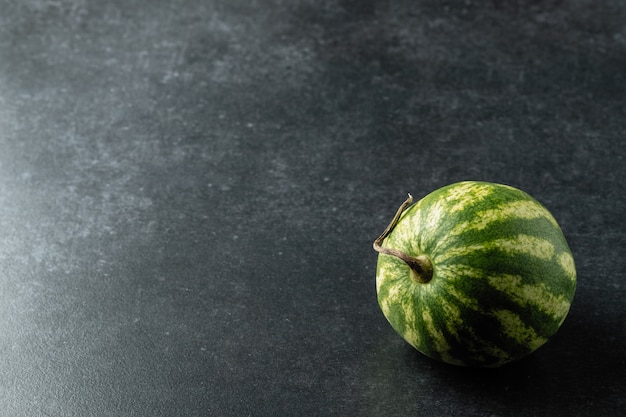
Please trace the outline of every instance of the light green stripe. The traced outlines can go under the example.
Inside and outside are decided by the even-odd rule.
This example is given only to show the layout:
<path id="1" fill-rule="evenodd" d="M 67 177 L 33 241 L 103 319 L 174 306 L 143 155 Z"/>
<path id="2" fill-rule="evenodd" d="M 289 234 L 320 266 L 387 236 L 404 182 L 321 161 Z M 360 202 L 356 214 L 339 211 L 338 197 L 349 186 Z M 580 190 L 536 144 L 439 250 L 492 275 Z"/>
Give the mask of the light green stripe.
<path id="1" fill-rule="evenodd" d="M 483 270 L 459 263 L 453 264 L 443 264 L 437 265 L 437 276 L 441 279 L 445 279 L 449 284 L 455 280 L 459 277 L 477 278 L 481 278 L 485 275 Z M 442 257 L 438 257 L 435 261 L 440 261 Z"/>
<path id="2" fill-rule="evenodd" d="M 474 232 L 482 230 L 496 222 L 521 219 L 528 220 L 544 218 L 550 222 L 556 229 L 559 226 L 554 218 L 545 208 L 533 201 L 525 200 L 520 201 L 515 201 L 495 207 L 497 208 L 477 212 L 472 220 L 458 224 L 449 234 L 452 237 L 460 235 L 467 232 Z"/>
<path id="3" fill-rule="evenodd" d="M 457 298 L 465 306 L 475 308 L 478 306 L 478 302 L 466 296 L 460 296 L 456 291 L 456 286 L 459 280 L 478 279 L 483 279 L 485 274 L 482 269 L 474 268 L 470 266 L 462 264 L 446 264 L 445 263 L 437 265 L 435 276 L 433 282 L 445 284 L 445 290 Z"/>
<path id="4" fill-rule="evenodd" d="M 489 184 L 469 182 L 464 182 L 456 185 L 448 190 L 446 194 L 442 197 L 445 201 L 446 209 L 449 213 L 455 213 L 467 209 L 468 205 L 472 205 L 488 196 L 496 191 L 496 188 Z"/>
<path id="5" fill-rule="evenodd" d="M 512 239 L 500 239 L 493 241 L 494 247 L 503 252 L 509 255 L 516 255 L 522 253 L 526 254 L 545 260 L 550 260 L 554 255 L 554 247 L 552 243 L 544 239 L 529 235 L 521 234 Z"/>
<path id="6" fill-rule="evenodd" d="M 522 319 L 515 313 L 509 310 L 497 310 L 492 313 L 499 321 L 506 336 L 507 336 L 516 341 L 521 345 L 528 347 L 530 351 L 534 350 L 544 344 L 547 340 L 546 338 L 538 336 L 534 329 L 526 325 Z"/>
<path id="7" fill-rule="evenodd" d="M 413 297 L 409 296 L 404 296 L 402 302 L 402 309 L 404 316 L 405 327 L 402 333 L 403 338 L 414 347 L 418 348 L 422 342 L 421 336 L 417 330 L 418 326 L 417 322 L 419 318 L 417 313 L 415 304 L 413 301 Z"/>
<path id="8" fill-rule="evenodd" d="M 464 326 L 464 323 L 462 317 L 461 310 L 456 306 L 447 300 L 442 298 L 439 302 L 441 310 L 445 317 L 445 324 L 448 331 L 451 335 L 458 339 L 458 329 Z"/>
<path id="9" fill-rule="evenodd" d="M 426 209 L 422 210 L 423 200 L 405 212 L 393 232 L 394 240 L 408 246 L 415 253 L 421 253 L 427 245 L 426 242 L 430 241 L 440 233 L 439 226 L 440 222 L 448 215 L 446 206 L 442 200 L 436 201 Z"/>
<path id="10" fill-rule="evenodd" d="M 450 350 L 450 346 L 449 346 L 445 337 L 442 332 L 437 329 L 434 324 L 432 316 L 429 308 L 424 307 L 422 313 L 422 318 L 427 331 L 434 345 L 437 352 L 445 352 Z"/>
<path id="11" fill-rule="evenodd" d="M 468 308 L 475 311 L 480 311 L 480 305 L 478 301 L 474 298 L 461 293 L 451 286 L 445 290 L 460 303 L 463 307 Z"/>
<path id="12" fill-rule="evenodd" d="M 557 256 L 557 260 L 559 264 L 563 269 L 568 277 L 569 277 L 571 281 L 576 281 L 576 273 L 575 264 L 573 258 L 571 254 L 567 252 L 563 252 Z"/>
<path id="13" fill-rule="evenodd" d="M 556 322 L 561 321 L 564 316 L 568 313 L 570 306 L 570 302 L 566 297 L 554 294 L 549 289 L 545 283 L 535 284 L 524 284 L 521 276 L 505 274 L 487 276 L 487 280 L 493 288 L 504 293 L 516 303 L 521 306 L 525 306 L 529 305 L 552 317 Z"/>
<path id="14" fill-rule="evenodd" d="M 415 326 L 411 325 L 412 326 L 407 326 L 402 336 L 407 342 L 417 349 L 419 349 L 421 343 L 421 338 L 419 334 L 416 330 Z"/>
<path id="15" fill-rule="evenodd" d="M 544 239 L 529 235 L 520 234 L 512 238 L 506 238 L 498 239 L 479 244 L 465 246 L 451 249 L 433 258 L 433 262 L 437 264 L 452 258 L 467 256 L 479 251 L 497 250 L 510 256 L 514 256 L 522 254 L 528 255 L 545 260 L 550 260 L 554 255 L 554 246 L 548 241 Z"/>
<path id="16" fill-rule="evenodd" d="M 389 275 L 388 269 L 386 267 L 387 263 L 381 263 L 379 259 L 379 261 L 377 267 L 376 281 L 376 285 L 377 291 L 380 291 L 382 287 L 385 283 L 386 282 Z"/>
<path id="17" fill-rule="evenodd" d="M 451 336 L 455 338 L 468 349 L 473 360 L 479 362 L 487 361 L 487 357 L 496 359 L 500 363 L 505 363 L 512 359 L 511 354 L 497 346 L 492 341 L 488 341 L 478 336 L 475 330 L 470 323 L 465 323 L 461 309 L 451 301 L 450 297 L 440 299 L 441 312 L 445 317 L 446 327 Z M 474 299 L 460 294 L 451 286 L 446 289 L 447 294 L 464 308 L 469 308 L 475 311 L 479 310 L 478 302 Z M 450 352 L 445 355 L 445 359 L 451 363 L 458 363 L 462 361 L 454 359 L 454 352 Z M 463 331 L 463 336 L 460 335 L 459 331 Z"/>

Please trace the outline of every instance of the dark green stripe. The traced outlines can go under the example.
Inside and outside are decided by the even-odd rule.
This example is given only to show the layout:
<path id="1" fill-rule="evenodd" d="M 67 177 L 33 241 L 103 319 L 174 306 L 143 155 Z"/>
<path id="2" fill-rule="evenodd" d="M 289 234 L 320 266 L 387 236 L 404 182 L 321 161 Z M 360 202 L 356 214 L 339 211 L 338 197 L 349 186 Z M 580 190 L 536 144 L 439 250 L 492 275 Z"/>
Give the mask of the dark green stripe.
<path id="1" fill-rule="evenodd" d="M 557 251 L 563 248 L 566 244 L 562 233 L 560 229 L 556 229 L 552 223 L 546 218 L 525 219 L 513 217 L 509 217 L 501 220 L 492 222 L 483 229 L 478 231 L 470 230 L 455 236 L 449 236 L 450 230 L 445 233 L 438 234 L 439 239 L 446 243 L 436 246 L 438 240 L 434 239 L 430 242 L 430 246 L 425 248 L 428 252 L 431 248 L 434 250 L 432 254 L 434 256 L 459 245 L 483 244 L 494 240 L 512 238 L 520 234 L 528 235 L 549 241 L 554 245 Z"/>

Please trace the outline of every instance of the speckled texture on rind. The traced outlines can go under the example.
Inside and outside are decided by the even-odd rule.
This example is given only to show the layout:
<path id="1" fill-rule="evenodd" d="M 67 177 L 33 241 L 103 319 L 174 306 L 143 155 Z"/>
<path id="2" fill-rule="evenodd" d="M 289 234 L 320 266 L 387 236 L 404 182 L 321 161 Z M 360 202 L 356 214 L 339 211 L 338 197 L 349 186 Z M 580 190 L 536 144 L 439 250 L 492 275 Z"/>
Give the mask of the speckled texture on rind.
<path id="1" fill-rule="evenodd" d="M 499 366 L 527 355 L 545 343 L 556 332 L 568 313 L 575 292 L 576 276 L 572 255 L 564 236 L 554 218 L 539 202 L 520 190 L 504 185 L 480 182 L 463 182 L 450 185 L 433 192 L 407 209 L 383 245 L 403 251 L 412 256 L 427 255 L 433 263 L 434 273 L 432 280 L 426 284 L 417 283 L 410 278 L 408 267 L 400 260 L 392 256 L 380 254 L 377 268 L 377 290 L 380 307 L 392 326 L 412 345 L 426 355 L 452 364 L 474 366 Z"/>

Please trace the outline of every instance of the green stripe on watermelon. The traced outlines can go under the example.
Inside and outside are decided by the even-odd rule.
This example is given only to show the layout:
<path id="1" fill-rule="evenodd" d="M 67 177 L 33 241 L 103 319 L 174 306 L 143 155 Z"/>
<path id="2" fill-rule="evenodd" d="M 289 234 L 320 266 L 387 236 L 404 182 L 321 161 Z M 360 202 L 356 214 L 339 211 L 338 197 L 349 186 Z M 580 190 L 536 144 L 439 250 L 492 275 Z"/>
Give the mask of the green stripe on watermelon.
<path id="1" fill-rule="evenodd" d="M 527 194 L 509 186 L 487 183 L 466 182 L 445 187 L 430 194 L 403 212 L 393 230 L 381 239 L 382 247 L 403 250 L 408 256 L 428 255 L 433 267 L 432 279 L 424 284 L 408 278 L 412 275 L 409 266 L 402 260 L 383 253 L 379 255 L 376 284 L 380 308 L 395 330 L 417 349 L 429 356 L 452 364 L 474 366 L 499 366 L 529 354 L 543 344 L 556 332 L 568 313 L 575 289 L 576 275 L 574 262 L 562 232 L 553 216 L 539 203 Z"/>

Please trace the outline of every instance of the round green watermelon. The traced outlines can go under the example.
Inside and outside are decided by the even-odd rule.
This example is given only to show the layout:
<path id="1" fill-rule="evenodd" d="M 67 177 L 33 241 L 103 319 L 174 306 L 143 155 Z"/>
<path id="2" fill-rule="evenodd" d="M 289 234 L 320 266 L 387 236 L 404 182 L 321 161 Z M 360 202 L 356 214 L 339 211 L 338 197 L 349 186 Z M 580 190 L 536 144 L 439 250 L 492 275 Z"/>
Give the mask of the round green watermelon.
<path id="1" fill-rule="evenodd" d="M 376 286 L 379 306 L 392 327 L 411 345 L 427 356 L 454 365 L 481 367 L 497 367 L 524 357 L 546 343 L 557 331 L 567 316 L 576 289 L 576 271 L 571 251 L 557 222 L 545 207 L 524 191 L 505 185 L 483 182 L 466 181 L 449 185 L 434 191 L 413 205 L 411 196 L 401 207 L 389 226 L 373 245 L 379 253 L 376 276 Z"/>

